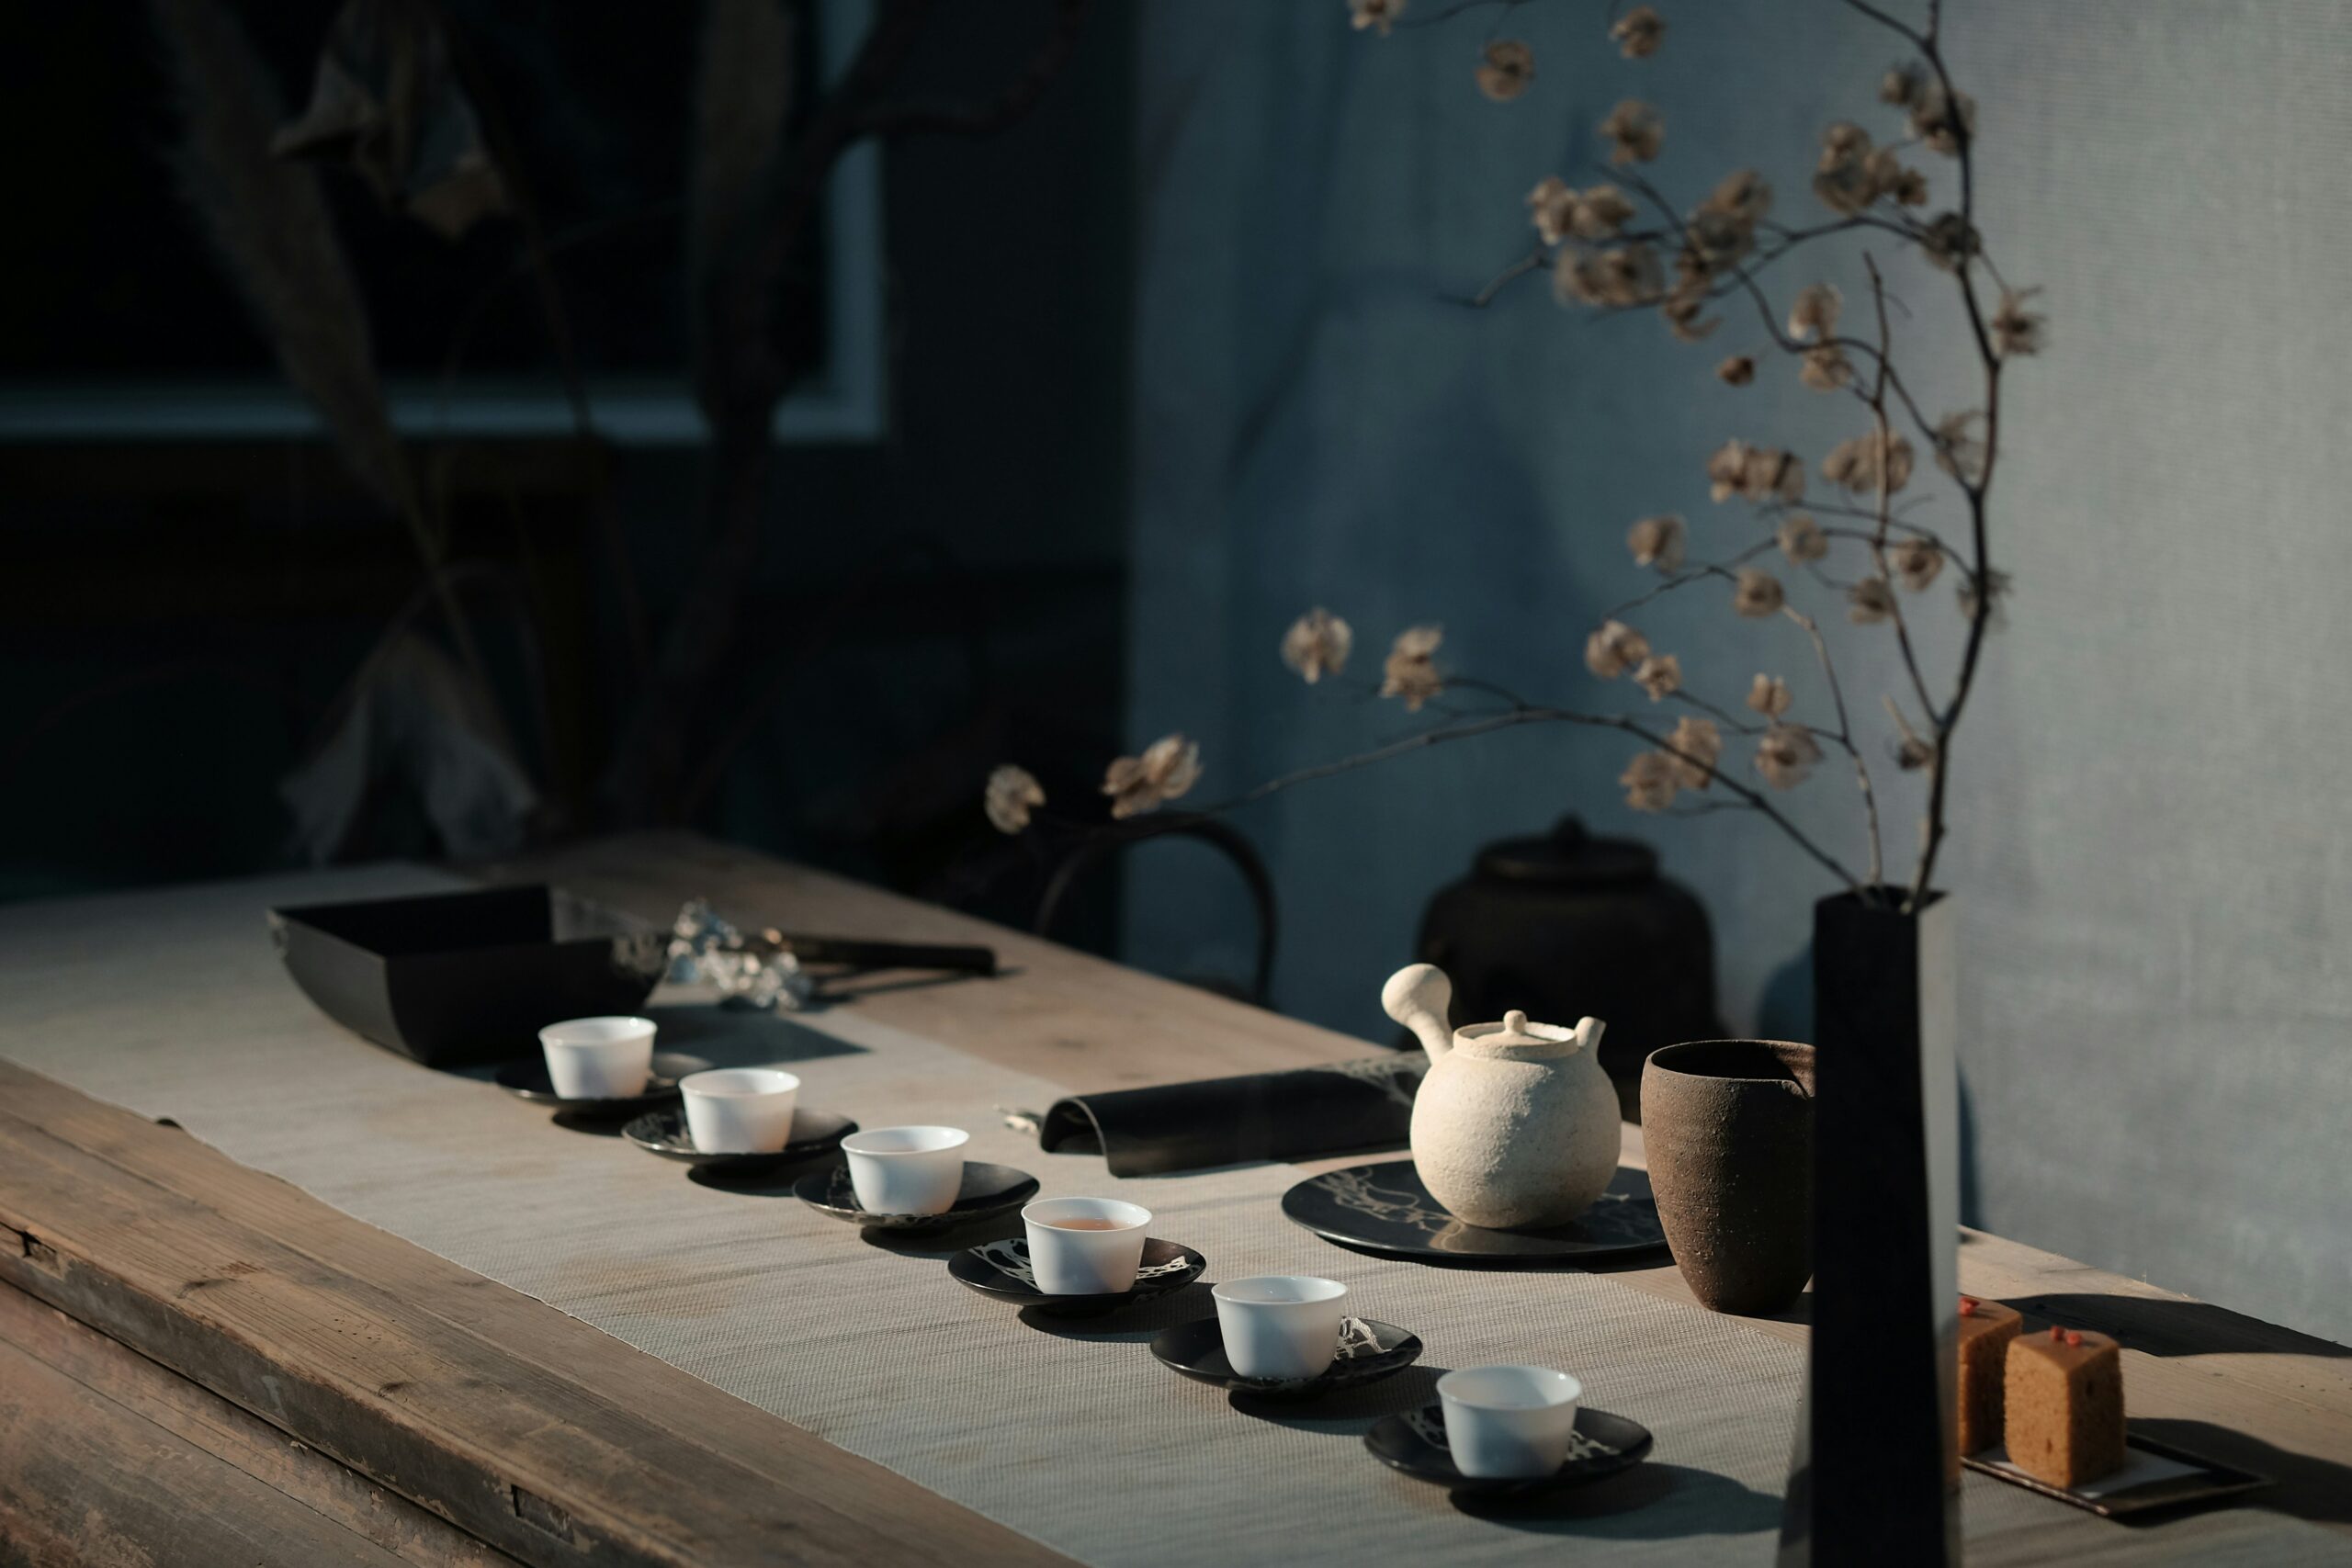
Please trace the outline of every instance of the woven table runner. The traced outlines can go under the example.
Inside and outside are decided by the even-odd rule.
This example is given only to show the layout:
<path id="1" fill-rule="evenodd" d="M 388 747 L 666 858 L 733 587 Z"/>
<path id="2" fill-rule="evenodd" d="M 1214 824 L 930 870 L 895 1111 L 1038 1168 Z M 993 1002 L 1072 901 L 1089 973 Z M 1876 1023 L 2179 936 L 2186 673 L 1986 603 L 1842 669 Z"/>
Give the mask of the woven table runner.
<path id="1" fill-rule="evenodd" d="M 1098 1156 L 1045 1155 L 993 1108 L 1042 1108 L 1067 1090 L 838 1009 L 786 1018 L 736 1012 L 666 993 L 655 998 L 662 1046 L 728 1063 L 786 1061 L 803 1077 L 802 1103 L 878 1124 L 945 1122 L 972 1131 L 971 1156 L 1033 1170 L 1048 1194 L 1119 1195 L 1154 1210 L 1153 1234 L 1202 1250 L 1210 1272 L 1181 1294 L 1114 1317 L 1037 1327 L 949 1279 L 942 1248 L 876 1243 L 775 1190 L 710 1188 L 615 1137 L 565 1128 L 484 1080 L 430 1071 L 351 1036 L 314 1010 L 279 967 L 262 927 L 269 905 L 436 890 L 451 879 L 411 867 L 379 867 L 0 910 L 0 1054 L 97 1097 L 159 1117 L 357 1217 L 571 1314 L 686 1371 L 1085 1562 L 1105 1565 L 1498 1563 L 1602 1553 L 1610 1562 L 1770 1562 L 1802 1362 L 1798 1349 L 1732 1319 L 1646 1296 L 1598 1274 L 1451 1270 L 1361 1256 L 1326 1244 L 1283 1218 L 1276 1201 L 1300 1172 L 1268 1165 L 1161 1178 L 1113 1179 Z M 1638 1472 L 1534 1511 L 1481 1509 L 1384 1469 L 1360 1443 L 1375 1416 L 1430 1402 L 1441 1371 L 1496 1360 L 1560 1365 L 1585 1380 L 1587 1402 L 1649 1426 L 1657 1447 Z M 1413 1329 L 1428 1347 L 1421 1365 L 1390 1381 L 1294 1408 L 1240 1404 L 1160 1368 L 1145 1344 L 1161 1326 L 1214 1314 L 1206 1281 L 1262 1272 L 1320 1273 L 1348 1283 L 1351 1310 Z M 1972 1561 L 2340 1562 L 2340 1538 L 2256 1509 L 2227 1510 L 2136 1531 L 1972 1474 L 1962 1498 Z"/>

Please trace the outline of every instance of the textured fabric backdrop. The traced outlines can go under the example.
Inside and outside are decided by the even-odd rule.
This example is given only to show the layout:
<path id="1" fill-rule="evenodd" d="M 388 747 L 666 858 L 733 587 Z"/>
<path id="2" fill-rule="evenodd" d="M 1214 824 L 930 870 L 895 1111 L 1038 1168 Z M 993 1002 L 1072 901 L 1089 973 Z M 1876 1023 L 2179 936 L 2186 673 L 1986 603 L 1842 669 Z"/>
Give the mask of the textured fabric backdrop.
<path id="1" fill-rule="evenodd" d="M 2352 214 L 2338 165 L 2352 139 L 2352 7 L 2320 0 L 1972 0 L 1945 6 L 1952 69 L 1980 101 L 1980 221 L 2007 277 L 2046 288 L 2052 348 L 2008 374 L 1996 558 L 2018 586 L 1956 749 L 1954 836 L 1940 880 L 1961 895 L 1970 1219 L 2001 1233 L 2338 1339 L 2352 1339 L 2352 1193 L 2340 1147 L 2352 1086 L 2352 837 L 2344 831 L 2352 556 L 2335 453 L 2352 417 Z M 1310 604 L 1350 616 L 1365 673 L 1407 623 L 1443 623 L 1442 659 L 1557 701 L 1614 702 L 1580 668 L 1583 637 L 1603 610 L 1642 591 L 1622 540 L 1635 517 L 1680 511 L 1715 554 L 1755 536 L 1706 496 L 1705 455 L 1732 434 L 1817 455 L 1859 428 L 1851 404 L 1801 389 L 1782 365 L 1744 390 L 1716 384 L 1712 365 L 1761 338 L 1742 320 L 1685 349 L 1646 316 L 1599 321 L 1557 308 L 1538 276 L 1481 314 L 1454 303 L 1529 246 L 1523 195 L 1544 174 L 1600 178 L 1591 129 L 1621 96 L 1654 98 L 1668 122 L 1660 180 L 1694 195 L 1735 164 L 1760 166 L 1792 222 L 1824 212 L 1806 189 L 1822 126 L 1849 117 L 1885 139 L 1898 124 L 1873 94 L 1896 42 L 1832 0 L 1767 6 L 1683 0 L 1655 60 L 1619 60 L 1592 6 L 1483 7 L 1384 39 L 1349 31 L 1340 6 L 1185 2 L 1149 7 L 1141 53 L 1132 743 L 1179 728 L 1204 741 L 1204 798 L 1399 733 L 1404 715 L 1303 686 L 1274 657 L 1283 626 Z M 1733 1026 L 1803 1037 L 1807 908 L 1823 879 L 1764 825 L 1737 815 L 1669 823 L 1628 813 L 1615 784 L 1631 748 L 1589 732 L 1524 731 L 1431 752 L 1291 793 L 1238 816 L 1275 870 L 1284 910 L 1277 1001 L 1289 1012 L 1378 1038 L 1380 981 L 1408 954 L 1421 906 L 1485 841 L 1578 809 L 1598 830 L 1647 836 L 1712 908 Z M 1130 957 L 1172 973 L 1242 967 L 1251 926 L 1237 887 L 1169 847 L 1133 857 Z M 1814 698 L 1793 627 L 1736 621 L 1712 589 L 1641 613 L 1695 688 L 1736 702 L 1757 669 L 1780 669 Z M 1883 250 L 1929 416 L 1973 400 L 1937 346 L 1953 342 L 1948 284 Z M 1521 101 L 1489 104 L 1471 85 L 1480 42 L 1498 28 L 1533 45 L 1538 77 Z M 1827 767 L 1791 802 L 1796 816 L 1845 848 L 1856 843 L 1851 790 Z M 1887 681 L 1885 634 L 1862 630 L 1848 683 L 1869 718 Z M 1917 815 L 1884 766 L 1891 853 L 1908 850 Z M 1863 298 L 1852 251 L 1825 276 Z M 1951 639 L 1927 637 L 1927 662 L 1946 669 Z M 1922 160 L 1948 201 L 1951 164 Z M 1949 622 L 1948 581 L 1927 603 Z"/>
<path id="2" fill-rule="evenodd" d="M 715 1190 L 615 1137 L 569 1130 L 482 1080 L 426 1070 L 348 1035 L 311 1007 L 283 973 L 262 931 L 267 906 L 427 889 L 447 880 L 407 868 L 380 869 L 0 910 L 0 1050 L 22 1064 L 187 1130 L 348 1212 L 574 1314 L 665 1360 L 1080 1559 L 1103 1565 L 1513 1562 L 1557 1557 L 1561 1536 L 1607 1543 L 1612 1562 L 1764 1561 L 1777 1522 L 1800 1353 L 1732 1319 L 1659 1301 L 1595 1275 L 1467 1272 L 1372 1259 L 1329 1247 L 1283 1220 L 1275 1201 L 1298 1173 L 1271 1166 L 1163 1179 L 1112 1179 L 1095 1156 L 1045 1156 L 990 1114 L 994 1105 L 1043 1106 L 1061 1089 L 837 1010 L 797 1022 L 692 1005 L 656 1006 L 665 1044 L 726 1062 L 787 1060 L 804 1078 L 804 1100 L 874 1124 L 944 1122 L 972 1129 L 974 1155 L 1037 1171 L 1048 1195 L 1115 1192 L 1155 1210 L 1154 1233 L 1200 1248 L 1215 1278 L 1317 1270 L 1348 1282 L 1356 1310 L 1416 1330 L 1429 1347 L 1423 1366 L 1340 1399 L 1250 1414 L 1154 1364 L 1144 1344 L 1158 1327 L 1214 1313 L 1204 1282 L 1129 1314 L 1045 1329 L 954 1283 L 935 1249 L 874 1244 L 788 1195 Z M 1584 1377 L 1591 1403 L 1643 1420 L 1658 1439 L 1645 1472 L 1553 1513 L 1483 1518 L 1381 1467 L 1359 1445 L 1374 1416 L 1427 1402 L 1438 1371 L 1498 1360 L 1561 1364 Z M 2248 1509 L 2208 1515 L 2144 1536 L 1971 1474 L 1966 1518 L 1984 1561 L 2023 1542 L 2076 1555 L 2132 1540 L 2144 1561 L 2334 1561 L 2342 1542 L 2314 1529 Z"/>

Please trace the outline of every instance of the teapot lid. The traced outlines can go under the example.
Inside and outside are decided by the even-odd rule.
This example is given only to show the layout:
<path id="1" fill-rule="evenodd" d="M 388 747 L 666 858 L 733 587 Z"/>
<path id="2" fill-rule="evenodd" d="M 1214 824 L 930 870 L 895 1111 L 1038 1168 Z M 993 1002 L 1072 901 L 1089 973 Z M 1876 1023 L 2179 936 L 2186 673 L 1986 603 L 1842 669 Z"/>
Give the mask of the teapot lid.
<path id="1" fill-rule="evenodd" d="M 1571 813 L 1560 818 L 1548 835 L 1501 840 L 1485 847 L 1477 856 L 1476 866 L 1480 875 L 1511 882 L 1587 887 L 1639 886 L 1656 880 L 1657 873 L 1657 852 L 1647 845 L 1632 840 L 1589 836 L 1579 818 Z"/>
<path id="2" fill-rule="evenodd" d="M 1531 1021 L 1523 1010 L 1510 1009 L 1500 1022 L 1468 1025 L 1456 1032 L 1461 1040 L 1487 1048 L 1506 1048 L 1541 1046 L 1555 1049 L 1576 1041 L 1578 1033 L 1574 1028 Z"/>

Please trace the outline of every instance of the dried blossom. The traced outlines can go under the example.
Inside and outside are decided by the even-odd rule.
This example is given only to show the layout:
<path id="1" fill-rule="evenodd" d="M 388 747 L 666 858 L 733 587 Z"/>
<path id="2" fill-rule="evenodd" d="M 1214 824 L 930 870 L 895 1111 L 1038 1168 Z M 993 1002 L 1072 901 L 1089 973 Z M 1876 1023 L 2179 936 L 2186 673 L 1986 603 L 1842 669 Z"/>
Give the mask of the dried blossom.
<path id="1" fill-rule="evenodd" d="M 1704 289 L 1685 285 L 1677 288 L 1660 306 L 1661 313 L 1678 342 L 1697 343 L 1713 333 L 1722 323 L 1721 318 L 1699 319 L 1709 299 Z"/>
<path id="2" fill-rule="evenodd" d="M 1917 771 L 1928 767 L 1935 759 L 1936 748 L 1933 742 L 1917 734 L 1892 695 L 1883 698 L 1884 705 L 1898 731 L 1898 739 L 1894 749 L 1894 759 L 1899 768 L 1905 771 Z"/>
<path id="3" fill-rule="evenodd" d="M 1802 358 L 1799 375 L 1801 384 L 1815 391 L 1832 391 L 1846 387 L 1853 378 L 1853 367 L 1841 348 L 1831 344 L 1810 348 Z"/>
<path id="4" fill-rule="evenodd" d="M 1973 135 L 1975 125 L 1975 102 L 1968 94 L 1947 90 L 1939 81 L 1924 81 L 1910 105 L 1910 130 L 1930 150 L 1948 156 L 1957 155 L 1965 141 Z"/>
<path id="5" fill-rule="evenodd" d="M 1890 430 L 1883 433 L 1876 431 L 1843 442 L 1824 458 L 1820 468 L 1824 478 L 1855 494 L 1875 494 L 1880 489 L 1883 471 L 1885 490 L 1890 494 L 1905 488 L 1911 477 L 1914 453 L 1906 438 Z"/>
<path id="6" fill-rule="evenodd" d="M 1802 498 L 1804 481 L 1803 466 L 1792 454 L 1777 449 L 1753 446 L 1734 438 L 1711 456 L 1707 467 L 1712 498 L 1719 503 L 1736 494 L 1758 503 L 1777 500 L 1792 502 Z"/>
<path id="7" fill-rule="evenodd" d="M 1926 68 L 1915 61 L 1888 68 L 1882 78 L 1879 90 L 1880 101 L 1890 106 L 1907 107 L 1917 102 L 1928 79 Z"/>
<path id="8" fill-rule="evenodd" d="M 1978 586 L 1981 578 L 1989 585 L 1989 594 L 1984 603 L 1985 618 L 1993 626 L 2002 624 L 2002 613 L 2004 603 L 2012 587 L 2011 574 L 1996 570 L 1988 572 L 1972 572 L 1962 578 L 1958 588 L 1958 598 L 1962 615 L 1972 622 L 1978 618 L 1980 604 Z"/>
<path id="9" fill-rule="evenodd" d="M 1829 541 L 1822 527 L 1810 513 L 1793 512 L 1782 521 L 1776 532 L 1777 542 L 1783 555 L 1792 563 L 1800 565 L 1825 558 L 1828 554 Z"/>
<path id="10" fill-rule="evenodd" d="M 1787 335 L 1801 342 L 1811 342 L 1816 335 L 1825 338 L 1834 335 L 1842 310 L 1842 295 L 1832 284 L 1817 283 L 1802 288 L 1792 302 L 1787 324 Z"/>
<path id="11" fill-rule="evenodd" d="M 1860 127 L 1843 121 L 1831 124 L 1826 130 L 1812 186 L 1816 197 L 1834 210 L 1846 215 L 1857 214 L 1875 200 L 1879 193 L 1870 164 L 1871 148 L 1870 137 Z"/>
<path id="12" fill-rule="evenodd" d="M 1723 745 L 1722 735 L 1713 719 L 1686 716 L 1669 735 L 1663 753 L 1673 763 L 1676 782 L 1683 789 L 1703 791 L 1712 784 Z"/>
<path id="13" fill-rule="evenodd" d="M 1577 201 L 1577 193 L 1557 175 L 1546 175 L 1530 193 L 1526 198 L 1532 220 L 1544 244 L 1558 244 L 1569 231 Z"/>
<path id="14" fill-rule="evenodd" d="M 1389 35 L 1396 20 L 1406 7 L 1407 0 L 1350 0 L 1352 27 L 1358 30 L 1375 28 L 1383 38 Z"/>
<path id="15" fill-rule="evenodd" d="M 1646 244 L 1636 243 L 1599 253 L 1572 249 L 1562 252 L 1555 269 L 1555 291 L 1563 300 L 1625 309 L 1655 302 L 1663 289 L 1662 274 L 1655 254 Z"/>
<path id="16" fill-rule="evenodd" d="M 1922 592 L 1931 585 L 1942 570 L 1945 559 L 1942 550 L 1932 539 L 1915 536 L 1895 542 L 1887 549 L 1887 558 L 1892 569 L 1905 588 L 1914 592 Z"/>
<path id="17" fill-rule="evenodd" d="M 1753 250 L 1757 226 L 1771 208 L 1772 189 L 1754 169 L 1739 169 L 1722 178 L 1707 198 L 1690 210 L 1685 221 L 1682 247 L 1677 257 L 1678 271 L 1686 286 L 1704 286 L 1736 265 Z"/>
<path id="18" fill-rule="evenodd" d="M 1610 620 L 1589 636 L 1585 652 L 1585 662 L 1593 674 L 1604 680 L 1613 679 L 1649 659 L 1650 649 L 1645 637 L 1639 632 L 1619 621 Z"/>
<path id="19" fill-rule="evenodd" d="M 1636 754 L 1618 782 L 1627 792 L 1627 803 L 1633 810 L 1646 812 L 1662 812 L 1669 808 L 1679 787 L 1681 771 L 1677 759 L 1663 751 L 1650 750 Z"/>
<path id="20" fill-rule="evenodd" d="M 1755 567 L 1743 567 L 1737 571 L 1732 600 L 1733 608 L 1741 617 L 1762 618 L 1777 613 L 1785 602 L 1784 591 L 1779 580 L 1768 572 Z"/>
<path id="21" fill-rule="evenodd" d="M 1750 690 L 1746 699 L 1746 705 L 1764 716 L 1776 719 L 1787 712 L 1792 704 L 1792 696 L 1785 680 L 1759 671 L 1754 676 Z"/>
<path id="22" fill-rule="evenodd" d="M 1664 130 L 1662 117 L 1653 106 L 1639 100 L 1629 99 L 1619 102 L 1599 128 L 1600 135 L 1612 144 L 1611 162 L 1620 164 L 1646 162 L 1657 159 L 1662 148 Z"/>
<path id="23" fill-rule="evenodd" d="M 1958 271 L 1981 252 L 1982 237 L 1957 211 L 1948 211 L 1938 216 L 1928 224 L 1919 243 L 1923 253 L 1931 265 L 1946 272 Z"/>
<path id="24" fill-rule="evenodd" d="M 1615 22 L 1610 29 L 1610 36 L 1620 44 L 1622 56 L 1627 59 L 1646 58 L 1656 53 L 1660 46 L 1665 27 L 1663 19 L 1653 7 L 1644 5 L 1635 7 Z"/>
<path id="25" fill-rule="evenodd" d="M 1895 612 L 1895 599 L 1885 577 L 1873 575 L 1857 581 L 1848 589 L 1849 619 L 1856 625 L 1878 624 L 1888 619 Z"/>
<path id="26" fill-rule="evenodd" d="M 1635 216 L 1636 209 L 1631 198 L 1616 185 L 1604 182 L 1577 193 L 1571 225 L 1572 231 L 1579 237 L 1594 240 L 1612 238 Z"/>
<path id="27" fill-rule="evenodd" d="M 1497 103 L 1512 101 L 1523 94 L 1535 76 L 1532 50 L 1525 42 L 1516 39 L 1498 39 L 1486 45 L 1483 63 L 1475 73 L 1477 85 L 1487 96 Z"/>
<path id="28" fill-rule="evenodd" d="M 1822 752 L 1811 732 L 1801 727 L 1777 722 L 1770 725 L 1759 739 L 1754 758 L 1754 765 L 1769 784 L 1777 789 L 1788 790 L 1804 782 L 1812 767 L 1821 760 Z"/>
<path id="29" fill-rule="evenodd" d="M 1627 545 L 1637 566 L 1653 567 L 1668 575 L 1679 570 L 1684 562 L 1688 526 L 1679 515 L 1667 514 L 1640 519 L 1632 526 L 1627 536 Z"/>
<path id="30" fill-rule="evenodd" d="M 1325 674 L 1340 674 L 1352 649 L 1352 629 L 1345 620 L 1317 606 L 1299 617 L 1286 632 L 1280 650 L 1284 664 L 1301 675 L 1307 683 L 1314 684 Z"/>
<path id="31" fill-rule="evenodd" d="M 1924 174 L 1902 164 L 1896 148 L 1890 146 L 1876 149 L 1866 158 L 1864 166 L 1875 196 L 1891 197 L 1900 205 L 1919 206 L 1927 202 L 1928 192 Z"/>
<path id="32" fill-rule="evenodd" d="M 1680 688 L 1680 671 L 1678 655 L 1662 654 L 1645 659 L 1634 671 L 1634 682 L 1646 693 L 1653 702 L 1659 701 Z"/>
<path id="33" fill-rule="evenodd" d="M 989 821 L 998 831 L 1009 835 L 1018 834 L 1030 824 L 1032 809 L 1045 805 L 1047 799 L 1040 783 L 1029 773 L 1017 765 L 1004 764 L 993 770 L 987 782 L 984 794 L 984 807 Z"/>
<path id="34" fill-rule="evenodd" d="M 1432 655 L 1442 641 L 1442 628 L 1434 625 L 1410 626 L 1397 636 L 1385 660 L 1381 697 L 1402 697 L 1408 711 L 1418 712 L 1424 703 L 1442 693 L 1444 682 L 1433 665 Z"/>
<path id="35" fill-rule="evenodd" d="M 1988 452 L 1985 441 L 1976 432 L 1985 418 L 1981 411 L 1971 410 L 1948 413 L 1934 428 L 1936 463 L 1945 473 L 1965 483 L 1974 484 L 1982 480 Z"/>
<path id="36" fill-rule="evenodd" d="M 1753 357 L 1748 355 L 1734 355 L 1724 358 L 1716 367 L 1716 377 L 1726 385 L 1736 388 L 1745 387 L 1752 383 L 1755 376 L 1756 363 Z"/>
<path id="37" fill-rule="evenodd" d="M 1118 757 L 1107 768 L 1102 791 L 1112 798 L 1112 816 L 1117 819 L 1149 812 L 1190 791 L 1201 774 L 1198 744 L 1175 732 L 1154 741 L 1139 757 Z"/>
<path id="38" fill-rule="evenodd" d="M 2046 316 L 2026 309 L 2026 301 L 2041 291 L 2038 288 L 2015 290 L 2004 289 L 1996 313 L 1987 323 L 1998 354 L 2004 358 L 2038 354 L 2047 344 Z"/>

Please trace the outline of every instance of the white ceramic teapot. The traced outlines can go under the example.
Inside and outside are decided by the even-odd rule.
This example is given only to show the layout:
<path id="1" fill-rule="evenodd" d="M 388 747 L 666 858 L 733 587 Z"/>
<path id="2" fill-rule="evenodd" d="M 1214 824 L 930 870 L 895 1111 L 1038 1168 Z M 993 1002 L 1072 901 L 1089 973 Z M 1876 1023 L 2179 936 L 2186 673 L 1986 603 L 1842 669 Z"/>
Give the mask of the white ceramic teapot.
<path id="1" fill-rule="evenodd" d="M 1436 966 L 1421 963 L 1400 970 L 1385 985 L 1381 1000 L 1390 1017 L 1415 1032 L 1432 1064 L 1416 1096 L 1409 1127 L 1413 1159 L 1424 1186 L 1451 1213 L 1473 1224 L 1493 1228 L 1539 1228 L 1563 1224 L 1580 1215 L 1607 1189 L 1618 1163 L 1621 1137 L 1619 1100 L 1598 1059 L 1597 1050 L 1605 1024 L 1588 1015 L 1572 1029 L 1529 1021 L 1522 1011 L 1510 1011 L 1502 1021 L 1446 1028 L 1452 983 Z"/>

